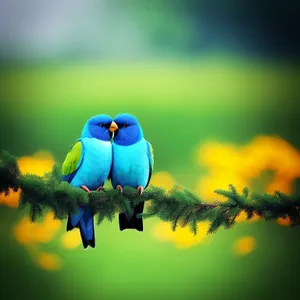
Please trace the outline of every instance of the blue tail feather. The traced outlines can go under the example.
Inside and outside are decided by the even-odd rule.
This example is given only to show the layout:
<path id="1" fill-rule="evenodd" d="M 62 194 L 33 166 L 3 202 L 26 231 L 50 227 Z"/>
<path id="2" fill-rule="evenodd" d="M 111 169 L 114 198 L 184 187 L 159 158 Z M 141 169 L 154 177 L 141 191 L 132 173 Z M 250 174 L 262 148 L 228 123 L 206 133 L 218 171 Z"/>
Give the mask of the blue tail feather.
<path id="1" fill-rule="evenodd" d="M 68 220 L 67 227 L 67 231 L 71 230 L 77 226 L 80 230 L 81 237 L 84 248 L 87 248 L 88 246 L 95 247 L 95 240 L 94 225 L 93 214 L 90 208 L 83 206 L 79 208 L 79 212 L 74 214 L 70 214 Z"/>

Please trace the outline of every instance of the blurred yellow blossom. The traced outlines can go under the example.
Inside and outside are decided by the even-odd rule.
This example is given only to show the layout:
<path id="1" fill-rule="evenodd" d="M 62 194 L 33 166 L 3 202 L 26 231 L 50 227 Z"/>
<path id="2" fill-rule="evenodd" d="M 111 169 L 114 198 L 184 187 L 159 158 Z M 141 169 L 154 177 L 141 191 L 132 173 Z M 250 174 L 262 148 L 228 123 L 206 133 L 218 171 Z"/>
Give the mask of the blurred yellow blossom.
<path id="1" fill-rule="evenodd" d="M 64 234 L 62 237 L 61 242 L 63 247 L 67 249 L 72 249 L 78 247 L 81 243 L 81 239 L 79 230 L 73 230 L 65 233 Z"/>
<path id="2" fill-rule="evenodd" d="M 54 214 L 50 211 L 45 217 L 42 223 L 38 222 L 31 222 L 30 217 L 25 217 L 18 223 L 14 229 L 14 233 L 15 237 L 20 244 L 26 245 L 38 243 L 46 243 L 52 240 L 57 232 L 61 226 L 61 221 L 57 220 L 54 220 Z"/>
<path id="3" fill-rule="evenodd" d="M 196 188 L 200 196 L 207 201 L 213 201 L 217 199 L 224 202 L 225 198 L 215 194 L 213 190 L 220 189 L 227 189 L 229 184 L 233 184 L 238 190 L 242 190 L 246 186 L 251 187 L 251 183 L 254 179 L 259 178 L 264 171 L 275 171 L 274 179 L 265 188 L 265 192 L 272 193 L 276 190 L 286 193 L 293 193 L 293 181 L 300 176 L 300 152 L 282 138 L 274 136 L 258 136 L 247 145 L 239 147 L 228 144 L 213 142 L 209 142 L 201 146 L 197 154 L 197 162 L 208 169 L 208 175 L 200 179 Z"/>
<path id="4" fill-rule="evenodd" d="M 37 261 L 41 268 L 51 271 L 53 271 L 61 269 L 62 265 L 61 259 L 58 256 L 54 254 L 43 252 L 41 252 L 38 256 Z"/>
<path id="5" fill-rule="evenodd" d="M 254 238 L 250 236 L 246 236 L 237 240 L 234 245 L 234 250 L 236 254 L 241 255 L 246 255 L 252 252 L 255 248 L 255 240 Z"/>
<path id="6" fill-rule="evenodd" d="M 190 247 L 198 244 L 202 242 L 206 237 L 209 226 L 209 222 L 202 222 L 198 223 L 198 231 L 196 236 L 191 232 L 189 226 L 183 227 L 178 226 L 174 232 L 172 231 L 170 223 L 160 222 L 155 226 L 154 231 L 154 236 L 158 238 L 159 240 L 173 243 L 176 247 L 180 249 Z"/>
<path id="7" fill-rule="evenodd" d="M 170 173 L 166 172 L 159 172 L 154 174 L 151 180 L 151 184 L 155 186 L 159 186 L 164 188 L 167 190 L 169 190 L 173 188 L 176 182 L 172 175 Z"/>
<path id="8" fill-rule="evenodd" d="M 287 218 L 279 218 L 277 219 L 277 223 L 282 226 L 289 226 L 291 225 L 291 221 L 289 217 L 285 217 Z"/>
<path id="9" fill-rule="evenodd" d="M 52 156 L 49 152 L 45 151 L 40 151 L 31 156 L 22 156 L 17 160 L 19 168 L 22 174 L 30 173 L 42 176 L 45 173 L 51 171 L 54 164 L 54 160 Z M 20 188 L 16 193 L 12 189 L 6 198 L 4 194 L 0 194 L 0 204 L 3 204 L 13 208 L 17 208 L 18 206 L 20 195 Z"/>

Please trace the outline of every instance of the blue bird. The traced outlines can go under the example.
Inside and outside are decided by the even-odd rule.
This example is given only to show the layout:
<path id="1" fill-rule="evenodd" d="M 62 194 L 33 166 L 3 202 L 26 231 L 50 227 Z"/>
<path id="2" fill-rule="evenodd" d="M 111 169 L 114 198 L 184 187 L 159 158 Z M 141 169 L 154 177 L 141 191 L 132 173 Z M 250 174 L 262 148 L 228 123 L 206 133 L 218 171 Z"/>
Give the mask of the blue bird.
<path id="1" fill-rule="evenodd" d="M 87 121 L 82 131 L 81 136 L 70 148 L 62 166 L 62 181 L 66 181 L 75 187 L 80 187 L 89 193 L 93 190 L 100 191 L 108 178 L 111 170 L 112 162 L 112 149 L 111 140 L 112 134 L 109 129 L 113 120 L 110 116 L 102 114 L 91 118 Z M 80 232 L 83 246 L 86 250 L 87 246 L 95 247 L 95 239 L 93 213 L 88 206 L 84 206 L 79 207 L 79 211 L 68 216 L 67 231 L 71 230 L 76 227 L 80 229 Z"/>
<path id="2" fill-rule="evenodd" d="M 113 160 L 111 178 L 113 187 L 117 189 L 122 193 L 125 186 L 129 186 L 138 189 L 140 196 L 149 184 L 152 175 L 154 160 L 152 145 L 144 139 L 142 129 L 136 117 L 129 114 L 119 114 L 114 119 L 110 127 L 110 131 L 114 133 L 113 144 Z M 119 214 L 119 227 L 121 231 L 125 229 L 135 229 L 139 231 L 143 231 L 143 222 L 142 218 L 137 218 L 137 214 L 142 213 L 144 208 L 144 202 L 142 202 L 134 207 L 134 213 L 132 218 L 129 221 L 124 213 Z"/>

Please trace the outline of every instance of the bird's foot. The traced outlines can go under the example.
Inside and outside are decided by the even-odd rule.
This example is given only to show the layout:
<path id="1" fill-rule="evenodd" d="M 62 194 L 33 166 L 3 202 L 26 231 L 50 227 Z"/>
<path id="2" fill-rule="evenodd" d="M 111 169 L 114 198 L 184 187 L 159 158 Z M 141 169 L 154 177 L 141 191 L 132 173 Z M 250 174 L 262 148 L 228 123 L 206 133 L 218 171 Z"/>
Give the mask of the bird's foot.
<path id="1" fill-rule="evenodd" d="M 138 186 L 137 190 L 138 190 L 140 195 L 142 195 L 144 190 L 145 189 L 141 186 Z"/>
<path id="2" fill-rule="evenodd" d="M 81 185 L 81 188 L 90 194 L 91 192 L 85 185 Z"/>
<path id="3" fill-rule="evenodd" d="M 96 192 L 98 192 L 102 190 L 104 190 L 103 186 L 99 186 L 96 190 Z"/>
<path id="4" fill-rule="evenodd" d="M 123 193 L 123 189 L 121 185 L 117 185 L 116 188 L 117 189 L 121 192 L 119 193 Z"/>

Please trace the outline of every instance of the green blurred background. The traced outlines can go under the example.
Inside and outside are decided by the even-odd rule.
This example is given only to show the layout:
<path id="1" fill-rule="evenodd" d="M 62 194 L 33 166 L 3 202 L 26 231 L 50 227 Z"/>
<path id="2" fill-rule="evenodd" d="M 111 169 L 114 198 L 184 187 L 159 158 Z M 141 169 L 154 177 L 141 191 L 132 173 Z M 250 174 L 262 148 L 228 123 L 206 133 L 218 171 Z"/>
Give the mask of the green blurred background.
<path id="1" fill-rule="evenodd" d="M 0 5 L 0 126 L 1 130 L 0 149 L 5 149 L 17 156 L 32 156 L 39 151 L 48 151 L 58 163 L 62 162 L 70 145 L 77 139 L 86 120 L 95 114 L 106 113 L 114 116 L 121 112 L 128 112 L 138 117 L 147 138 L 153 146 L 155 155 L 155 173 L 166 172 L 178 183 L 196 192 L 199 181 L 209 171 L 207 166 L 198 163 L 197 152 L 206 142 L 211 141 L 238 146 L 248 145 L 256 136 L 280 137 L 294 149 L 299 149 L 300 108 L 299 99 L 300 94 L 298 7 L 288 2 L 273 1 L 271 8 L 267 1 L 217 1 L 213 4 L 208 1 L 50 1 L 4 1 Z M 61 260 L 61 267 L 56 270 L 47 270 L 38 264 L 34 255 L 16 239 L 14 229 L 27 213 L 1 204 L 0 209 L 0 251 L 1 299 L 154 299 L 294 299 L 298 293 L 298 280 L 297 276 L 300 229 L 281 226 L 275 222 L 242 222 L 231 230 L 223 230 L 190 247 L 180 248 L 170 241 L 161 241 L 154 232 L 160 222 L 156 219 L 145 220 L 144 233 L 131 231 L 119 232 L 117 219 L 96 228 L 96 249 L 84 251 L 81 245 L 73 249 L 65 249 L 60 243 L 65 231 L 65 221 L 55 236 L 48 243 L 36 243 L 39 252 L 53 253 Z M 247 236 L 254 237 L 255 247 L 248 255 L 239 255 L 234 251 L 237 240 Z M 297 173 L 289 184 L 291 192 L 298 192 Z M 266 179 L 262 173 L 256 180 L 271 181 L 275 171 L 266 169 L 273 174 Z M 249 186 L 264 192 L 264 186 L 248 182 Z M 280 145 L 274 152 L 284 151 Z M 224 170 L 224 183 L 228 175 Z"/>

